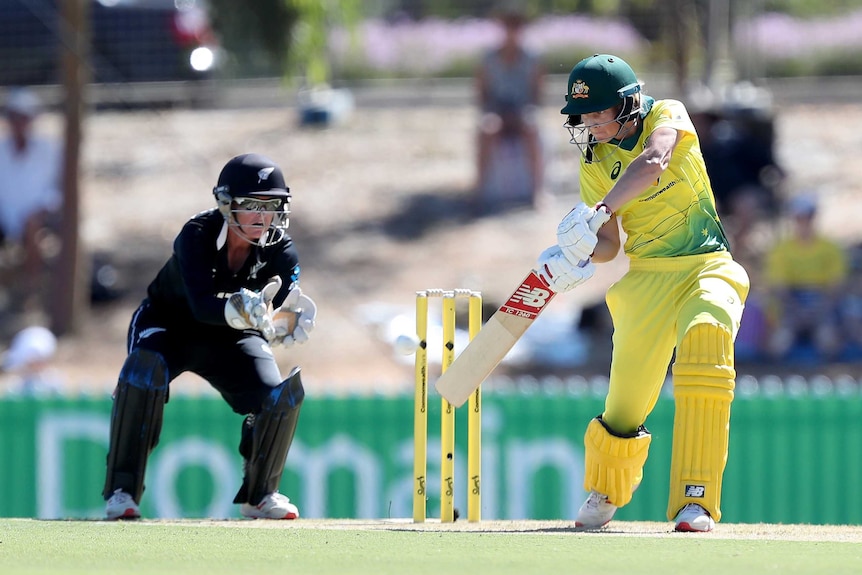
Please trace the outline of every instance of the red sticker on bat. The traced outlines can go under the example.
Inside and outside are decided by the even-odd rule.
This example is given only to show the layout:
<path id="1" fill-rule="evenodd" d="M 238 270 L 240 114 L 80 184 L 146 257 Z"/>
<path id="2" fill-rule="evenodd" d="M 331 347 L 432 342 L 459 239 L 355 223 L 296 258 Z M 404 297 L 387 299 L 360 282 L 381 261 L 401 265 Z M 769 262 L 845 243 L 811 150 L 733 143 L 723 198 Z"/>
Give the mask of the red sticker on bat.
<path id="1" fill-rule="evenodd" d="M 510 314 L 529 319 L 534 320 L 555 295 L 545 284 L 535 272 L 531 272 L 525 279 L 514 293 L 510 297 L 507 302 L 502 305 L 499 310 L 505 313 Z"/>

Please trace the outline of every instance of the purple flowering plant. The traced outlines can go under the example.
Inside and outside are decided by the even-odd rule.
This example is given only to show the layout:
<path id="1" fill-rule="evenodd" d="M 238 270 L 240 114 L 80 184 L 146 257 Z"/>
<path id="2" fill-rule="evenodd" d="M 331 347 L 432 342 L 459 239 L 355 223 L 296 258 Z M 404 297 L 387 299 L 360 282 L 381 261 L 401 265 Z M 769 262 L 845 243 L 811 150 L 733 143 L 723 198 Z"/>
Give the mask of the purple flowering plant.
<path id="1" fill-rule="evenodd" d="M 335 69 L 347 74 L 351 68 L 358 69 L 371 77 L 426 76 L 451 76 L 472 69 L 479 61 L 482 54 L 500 42 L 503 34 L 499 24 L 492 20 L 469 18 L 450 20 L 431 18 L 420 21 L 402 20 L 392 22 L 376 19 L 364 21 L 351 31 L 341 28 L 333 30 L 330 36 L 330 53 Z M 572 54 L 580 55 L 596 51 L 614 52 L 623 55 L 635 53 L 648 44 L 632 26 L 621 20 L 601 19 L 577 15 L 540 17 L 532 21 L 523 32 L 525 45 L 545 59 L 553 59 L 555 54 L 565 54 L 567 65 L 571 65 Z"/>
<path id="2" fill-rule="evenodd" d="M 329 34 L 328 56 L 337 76 L 345 78 L 450 77 L 471 75 L 484 52 L 499 43 L 503 31 L 494 20 L 465 17 L 452 20 L 429 18 L 421 20 L 399 19 L 393 20 L 371 19 L 360 22 L 350 29 L 336 26 Z M 862 9 L 843 14 L 816 18 L 801 18 L 779 13 L 764 13 L 735 23 L 731 39 L 736 59 L 741 62 L 757 61 L 762 63 L 762 72 L 767 76 L 831 73 L 862 73 Z M 616 53 L 636 65 L 648 62 L 655 47 L 626 20 L 575 14 L 563 15 L 538 16 L 524 28 L 524 44 L 541 57 L 548 73 L 567 73 L 575 59 L 591 53 L 604 52 Z"/>

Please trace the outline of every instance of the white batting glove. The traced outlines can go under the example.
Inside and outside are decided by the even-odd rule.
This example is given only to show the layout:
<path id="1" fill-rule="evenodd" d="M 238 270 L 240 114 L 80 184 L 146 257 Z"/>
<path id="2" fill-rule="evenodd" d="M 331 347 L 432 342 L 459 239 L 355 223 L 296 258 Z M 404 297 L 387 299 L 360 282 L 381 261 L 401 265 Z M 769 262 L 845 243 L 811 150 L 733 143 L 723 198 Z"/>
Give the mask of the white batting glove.
<path id="1" fill-rule="evenodd" d="M 571 290 L 591 278 L 595 271 L 595 265 L 588 259 L 581 266 L 572 264 L 562 252 L 559 246 L 555 245 L 544 250 L 538 259 L 537 268 L 537 273 L 555 293 L 563 293 Z"/>
<path id="2" fill-rule="evenodd" d="M 314 329 L 317 310 L 315 302 L 302 292 L 298 285 L 289 292 L 284 302 L 275 315 L 274 327 L 275 331 L 274 343 L 288 347 L 308 341 L 310 332 Z"/>
<path id="3" fill-rule="evenodd" d="M 558 226 L 557 231 L 558 246 L 571 263 L 576 265 L 590 258 L 598 242 L 597 232 L 600 227 L 610 219 L 610 212 L 607 208 L 595 209 L 581 202 L 574 207 L 563 219 Z"/>
<path id="4" fill-rule="evenodd" d="M 225 317 L 227 324 L 237 330 L 252 329 L 259 330 L 266 339 L 270 340 L 275 336 L 275 332 L 272 319 L 273 314 L 272 301 L 281 287 L 283 281 L 277 275 L 258 292 L 243 288 L 229 297 L 225 305 Z"/>

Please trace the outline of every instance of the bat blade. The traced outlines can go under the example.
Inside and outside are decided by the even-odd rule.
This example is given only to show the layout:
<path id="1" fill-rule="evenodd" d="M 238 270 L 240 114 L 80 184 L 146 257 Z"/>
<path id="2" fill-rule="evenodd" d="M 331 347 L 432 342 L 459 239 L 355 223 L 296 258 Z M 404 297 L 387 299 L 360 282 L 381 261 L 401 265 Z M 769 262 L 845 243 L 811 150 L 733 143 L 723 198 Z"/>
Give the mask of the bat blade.
<path id="1" fill-rule="evenodd" d="M 521 283 L 504 304 L 499 308 L 462 352 L 435 383 L 435 388 L 448 402 L 459 408 L 494 370 L 555 295 L 533 270 Z"/>

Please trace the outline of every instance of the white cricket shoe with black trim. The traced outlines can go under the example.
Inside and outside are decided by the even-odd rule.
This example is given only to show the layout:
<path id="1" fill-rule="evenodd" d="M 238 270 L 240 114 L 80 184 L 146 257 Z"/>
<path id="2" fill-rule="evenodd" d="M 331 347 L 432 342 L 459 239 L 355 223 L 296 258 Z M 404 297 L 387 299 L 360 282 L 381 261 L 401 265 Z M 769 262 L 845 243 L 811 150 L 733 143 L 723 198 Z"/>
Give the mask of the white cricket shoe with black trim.
<path id="1" fill-rule="evenodd" d="M 675 518 L 675 531 L 682 532 L 708 532 L 713 530 L 715 526 L 715 522 L 706 510 L 700 505 L 693 503 L 689 503 L 682 508 Z"/>
<path id="2" fill-rule="evenodd" d="M 240 511 L 243 516 L 251 518 L 274 519 L 287 519 L 291 520 L 299 517 L 299 512 L 297 507 L 290 502 L 289 498 L 278 492 L 274 492 L 265 496 L 258 505 L 255 506 L 248 503 L 243 503 Z"/>
<path id="3" fill-rule="evenodd" d="M 129 519 L 137 519 L 141 516 L 139 508 L 131 495 L 118 488 L 107 501 L 105 514 L 108 520 Z"/>
<path id="4" fill-rule="evenodd" d="M 618 507 L 608 501 L 608 497 L 595 491 L 591 491 L 587 499 L 580 508 L 576 517 L 575 526 L 590 529 L 597 529 L 602 527 L 608 523 L 613 517 Z"/>

